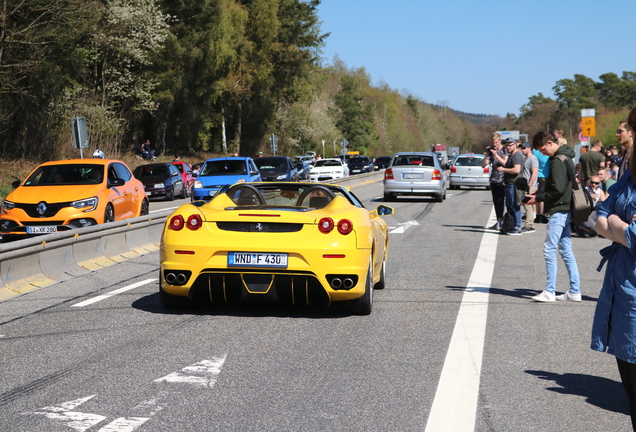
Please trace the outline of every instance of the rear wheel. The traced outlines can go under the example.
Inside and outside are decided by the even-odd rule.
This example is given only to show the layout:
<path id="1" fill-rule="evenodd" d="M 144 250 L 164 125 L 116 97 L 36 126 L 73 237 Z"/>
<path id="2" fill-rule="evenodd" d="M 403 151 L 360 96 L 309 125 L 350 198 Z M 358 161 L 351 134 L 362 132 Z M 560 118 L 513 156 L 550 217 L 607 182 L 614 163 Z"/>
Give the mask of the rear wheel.
<path id="1" fill-rule="evenodd" d="M 112 222 L 115 220 L 115 216 L 114 207 L 109 203 L 106 208 L 105 210 L 104 219 L 104 223 L 107 223 Z"/>
<path id="2" fill-rule="evenodd" d="M 359 315 L 368 315 L 372 312 L 373 296 L 373 283 L 372 266 L 372 262 L 370 261 L 366 279 L 365 284 L 365 291 L 363 295 L 357 299 L 348 301 L 349 310 L 352 314 Z"/>
<path id="3" fill-rule="evenodd" d="M 436 196 L 435 195 L 434 200 L 436 202 L 442 202 L 443 200 L 443 194 L 440 194 Z"/>
<path id="4" fill-rule="evenodd" d="M 184 199 L 187 198 L 187 192 L 185 184 L 182 188 L 181 194 L 179 196 L 180 199 Z"/>
<path id="5" fill-rule="evenodd" d="M 384 193 L 384 201 L 386 202 L 390 202 L 394 200 L 395 199 L 395 195 L 391 193 L 385 192 Z"/>
<path id="6" fill-rule="evenodd" d="M 374 289 L 384 289 L 385 287 L 386 273 L 386 255 L 385 255 L 382 262 L 382 265 L 380 273 L 380 279 L 376 285 L 375 283 Z"/>
<path id="7" fill-rule="evenodd" d="M 140 212 L 140 216 L 148 215 L 149 213 L 149 203 L 147 199 L 143 199 Z"/>
<path id="8" fill-rule="evenodd" d="M 166 192 L 166 200 L 171 201 L 175 200 L 174 199 L 174 190 L 172 187 L 170 190 Z"/>

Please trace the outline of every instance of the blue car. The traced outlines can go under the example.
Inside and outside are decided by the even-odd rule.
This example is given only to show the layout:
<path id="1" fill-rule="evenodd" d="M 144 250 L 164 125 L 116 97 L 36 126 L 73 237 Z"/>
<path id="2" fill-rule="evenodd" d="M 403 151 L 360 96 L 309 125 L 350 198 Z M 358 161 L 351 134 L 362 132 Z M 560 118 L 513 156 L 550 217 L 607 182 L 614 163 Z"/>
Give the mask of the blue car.
<path id="1" fill-rule="evenodd" d="M 192 194 L 192 201 L 202 200 L 209 201 L 222 188 L 227 185 L 246 182 L 258 182 L 262 181 L 260 173 L 253 159 L 248 157 L 227 157 L 210 159 L 204 162 L 194 183 Z"/>

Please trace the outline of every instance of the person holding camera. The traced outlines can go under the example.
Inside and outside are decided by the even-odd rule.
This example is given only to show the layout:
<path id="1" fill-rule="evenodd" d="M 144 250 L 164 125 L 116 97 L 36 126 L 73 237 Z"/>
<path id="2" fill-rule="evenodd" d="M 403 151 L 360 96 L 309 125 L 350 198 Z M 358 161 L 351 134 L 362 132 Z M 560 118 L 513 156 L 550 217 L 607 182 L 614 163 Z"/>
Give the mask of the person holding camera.
<path id="1" fill-rule="evenodd" d="M 486 155 L 482 162 L 482 169 L 490 165 L 490 187 L 497 220 L 495 224 L 487 229 L 501 230 L 504 212 L 505 194 L 505 187 L 503 181 L 503 174 L 496 169 L 506 164 L 508 153 L 501 143 L 501 137 L 499 133 L 493 133 L 491 136 L 492 146 L 486 147 Z"/>
<path id="2" fill-rule="evenodd" d="M 522 217 L 520 203 L 521 198 L 517 196 L 517 179 L 522 177 L 522 167 L 524 163 L 524 157 L 521 151 L 517 147 L 517 141 L 511 138 L 507 138 L 503 142 L 507 149 L 509 155 L 504 165 L 497 168 L 499 172 L 503 173 L 504 179 L 506 210 L 515 216 L 515 225 L 513 230 L 505 233 L 509 235 L 522 235 L 521 229 Z"/>

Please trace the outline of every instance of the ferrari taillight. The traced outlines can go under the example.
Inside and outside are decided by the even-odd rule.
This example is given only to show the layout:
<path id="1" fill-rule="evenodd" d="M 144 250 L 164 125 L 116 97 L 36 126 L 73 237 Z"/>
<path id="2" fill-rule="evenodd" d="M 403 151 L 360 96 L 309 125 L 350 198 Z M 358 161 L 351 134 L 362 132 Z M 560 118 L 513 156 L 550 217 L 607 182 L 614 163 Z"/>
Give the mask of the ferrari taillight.
<path id="1" fill-rule="evenodd" d="M 346 235 L 350 233 L 353 229 L 353 225 L 351 221 L 347 219 L 343 219 L 338 222 L 338 230 L 341 234 Z"/>
<path id="2" fill-rule="evenodd" d="M 181 215 L 177 215 L 175 216 L 174 216 L 170 219 L 169 228 L 176 231 L 183 229 L 185 223 L 184 219 Z"/>
<path id="3" fill-rule="evenodd" d="M 200 215 L 196 214 L 193 214 L 188 217 L 187 224 L 187 226 L 190 230 L 195 231 L 202 227 L 202 219 Z"/>
<path id="4" fill-rule="evenodd" d="M 389 168 L 385 170 L 385 174 L 384 177 L 385 179 L 389 179 L 393 180 L 394 178 L 394 176 L 391 168 Z"/>
<path id="5" fill-rule="evenodd" d="M 331 218 L 327 217 L 325 217 L 319 220 L 318 227 L 321 233 L 328 233 L 332 231 L 335 225 L 334 226 L 334 222 Z"/>
<path id="6" fill-rule="evenodd" d="M 432 180 L 442 180 L 442 175 L 440 171 L 436 169 L 434 169 L 432 175 Z"/>

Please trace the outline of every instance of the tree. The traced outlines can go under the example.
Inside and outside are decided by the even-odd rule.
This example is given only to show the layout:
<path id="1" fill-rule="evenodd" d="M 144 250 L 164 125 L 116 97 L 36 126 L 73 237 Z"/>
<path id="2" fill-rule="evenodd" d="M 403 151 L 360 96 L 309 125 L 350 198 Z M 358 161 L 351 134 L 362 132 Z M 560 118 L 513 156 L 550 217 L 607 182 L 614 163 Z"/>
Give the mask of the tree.
<path id="1" fill-rule="evenodd" d="M 351 149 L 362 147 L 366 148 L 370 146 L 374 143 L 375 139 L 373 131 L 374 127 L 372 117 L 372 104 L 365 104 L 359 88 L 359 82 L 355 77 L 348 75 L 341 76 L 341 88 L 334 98 L 335 104 L 339 111 L 339 115 L 336 124 L 343 135 L 351 144 Z"/>
<path id="2" fill-rule="evenodd" d="M 572 126 L 573 122 L 578 122 L 580 115 L 580 109 L 596 108 L 596 92 L 595 83 L 592 79 L 580 74 L 575 74 L 573 79 L 565 79 L 559 80 L 553 88 L 559 103 L 559 111 L 567 120 L 570 139 L 572 139 Z"/>

